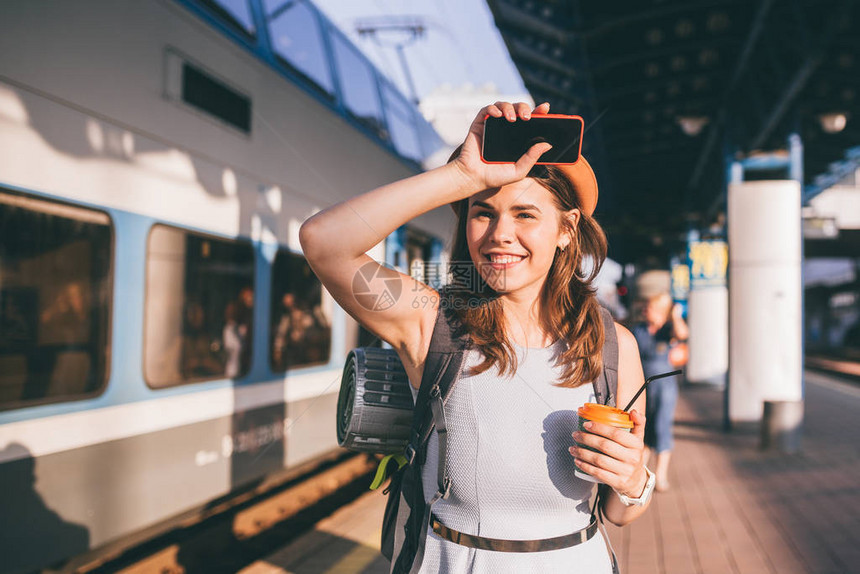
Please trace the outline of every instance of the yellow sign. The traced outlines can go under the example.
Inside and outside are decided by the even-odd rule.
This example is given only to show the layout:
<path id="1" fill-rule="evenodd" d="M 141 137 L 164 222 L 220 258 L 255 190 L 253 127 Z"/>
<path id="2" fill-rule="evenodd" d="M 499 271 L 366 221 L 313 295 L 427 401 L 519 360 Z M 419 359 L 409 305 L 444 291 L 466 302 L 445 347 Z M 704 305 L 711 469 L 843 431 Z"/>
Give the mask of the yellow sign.
<path id="1" fill-rule="evenodd" d="M 690 275 L 692 287 L 709 286 L 725 286 L 728 263 L 728 247 L 726 241 L 716 240 L 714 241 L 696 241 L 689 244 Z"/>
<path id="2" fill-rule="evenodd" d="M 672 285 L 672 292 L 673 298 L 677 301 L 686 300 L 690 287 L 690 269 L 688 265 L 684 264 L 674 264 L 671 269 Z"/>

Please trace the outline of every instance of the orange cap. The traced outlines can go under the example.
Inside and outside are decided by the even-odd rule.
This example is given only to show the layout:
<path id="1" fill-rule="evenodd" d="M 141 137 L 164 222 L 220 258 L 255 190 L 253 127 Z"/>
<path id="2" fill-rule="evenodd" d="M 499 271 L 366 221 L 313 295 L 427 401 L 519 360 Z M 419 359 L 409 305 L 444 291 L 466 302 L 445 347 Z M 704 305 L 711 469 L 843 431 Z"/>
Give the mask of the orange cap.
<path id="1" fill-rule="evenodd" d="M 586 403 L 577 410 L 579 417 L 585 419 L 595 422 L 606 424 L 616 427 L 632 429 L 634 425 L 628 413 L 620 409 L 610 406 L 593 403 Z"/>
<path id="2" fill-rule="evenodd" d="M 580 155 L 579 160 L 572 164 L 552 164 L 566 175 L 573 187 L 580 209 L 583 214 L 591 216 L 594 212 L 597 204 L 598 196 L 598 187 L 595 173 L 584 156 Z M 456 214 L 458 202 L 453 202 L 449 204 Z M 452 155 L 451 159 L 453 159 L 459 151 L 459 147 Z"/>
<path id="3" fill-rule="evenodd" d="M 577 200 L 583 213 L 590 216 L 594 213 L 598 199 L 598 187 L 595 173 L 585 158 L 581 154 L 579 160 L 573 164 L 561 165 L 556 165 L 567 177 L 571 182 L 574 188 Z"/>

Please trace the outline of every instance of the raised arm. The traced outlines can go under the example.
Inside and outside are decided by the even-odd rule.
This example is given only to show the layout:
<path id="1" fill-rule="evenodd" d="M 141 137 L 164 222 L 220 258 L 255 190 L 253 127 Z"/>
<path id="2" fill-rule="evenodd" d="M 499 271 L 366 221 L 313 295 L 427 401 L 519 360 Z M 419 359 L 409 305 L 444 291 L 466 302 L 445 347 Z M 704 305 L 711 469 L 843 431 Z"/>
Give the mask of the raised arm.
<path id="1" fill-rule="evenodd" d="M 689 329 L 683 317 L 683 309 L 680 304 L 677 303 L 672 307 L 671 318 L 673 329 L 673 336 L 681 341 L 686 341 L 689 336 Z"/>
<path id="2" fill-rule="evenodd" d="M 456 166 L 451 164 L 379 188 L 337 204 L 309 218 L 301 227 L 299 237 L 307 262 L 337 302 L 355 319 L 373 333 L 393 346 L 403 356 L 403 351 L 413 360 L 426 330 L 431 328 L 436 308 L 414 303 L 424 297 L 439 297 L 433 289 L 407 275 L 384 267 L 365 253 L 403 224 L 424 213 L 451 201 L 459 200 L 473 188 Z M 369 293 L 356 295 L 354 288 L 371 277 L 375 277 Z M 375 299 L 383 296 L 385 287 L 391 293 L 398 292 L 393 281 L 400 282 L 399 299 Z"/>
<path id="3" fill-rule="evenodd" d="M 403 224 L 430 210 L 468 197 L 483 190 L 523 179 L 542 153 L 549 149 L 548 144 L 536 144 L 515 164 L 489 165 L 480 161 L 480 147 L 485 116 L 527 119 L 532 114 L 527 104 L 500 103 L 483 108 L 472 124 L 459 157 L 447 165 L 378 188 L 330 207 L 309 218 L 301 227 L 299 237 L 306 258 L 312 269 L 335 299 L 348 313 L 369 330 L 392 345 L 404 359 L 416 366 L 425 358 L 438 303 L 438 292 L 408 276 L 384 267 L 365 253 Z M 373 284 L 377 287 L 368 295 L 356 294 L 352 285 L 358 276 L 385 278 Z M 373 297 L 383 295 L 383 286 L 390 288 L 393 281 L 399 282 L 401 296 L 396 300 L 381 300 L 375 304 Z M 436 304 L 424 306 L 425 296 L 435 298 Z M 549 106 L 545 104 L 534 111 L 545 114 Z"/>

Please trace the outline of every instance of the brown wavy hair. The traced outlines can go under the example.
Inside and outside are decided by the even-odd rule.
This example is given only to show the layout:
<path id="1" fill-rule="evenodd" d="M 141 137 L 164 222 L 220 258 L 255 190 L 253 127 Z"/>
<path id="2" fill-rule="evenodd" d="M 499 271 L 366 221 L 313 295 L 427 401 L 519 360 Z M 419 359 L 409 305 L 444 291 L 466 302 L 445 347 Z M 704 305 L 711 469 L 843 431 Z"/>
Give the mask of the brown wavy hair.
<path id="1" fill-rule="evenodd" d="M 599 272 L 607 255 L 607 239 L 596 219 L 582 213 L 576 229 L 566 217 L 560 217 L 561 223 L 573 239 L 564 251 L 557 248 L 542 291 L 541 319 L 554 340 L 564 339 L 567 345 L 558 357 L 556 364 L 565 365 L 558 386 L 573 388 L 594 381 L 602 370 L 602 349 L 604 341 L 604 329 L 598 301 L 592 283 Z M 458 217 L 450 259 L 458 266 L 446 294 L 451 310 L 469 333 L 475 346 L 484 354 L 484 361 L 472 369 L 471 374 L 479 374 L 497 363 L 500 376 L 517 371 L 517 357 L 505 331 L 502 306 L 498 293 L 483 280 L 470 257 L 466 233 L 468 197 L 453 205 Z M 563 212 L 579 207 L 572 184 L 557 167 L 549 166 L 534 166 L 528 175 L 552 194 L 556 208 Z M 583 261 L 587 255 L 591 260 L 590 269 L 583 271 Z"/>

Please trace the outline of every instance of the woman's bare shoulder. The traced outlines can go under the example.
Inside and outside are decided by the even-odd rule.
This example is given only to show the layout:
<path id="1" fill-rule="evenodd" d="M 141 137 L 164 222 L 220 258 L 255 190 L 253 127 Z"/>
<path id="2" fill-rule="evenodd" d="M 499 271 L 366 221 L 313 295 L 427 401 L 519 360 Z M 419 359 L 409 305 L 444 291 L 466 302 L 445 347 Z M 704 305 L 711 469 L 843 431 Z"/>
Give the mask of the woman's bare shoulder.
<path id="1" fill-rule="evenodd" d="M 632 332 L 626 327 L 616 322 L 614 324 L 617 338 L 619 345 L 619 353 L 634 351 L 638 354 L 638 344 Z"/>

